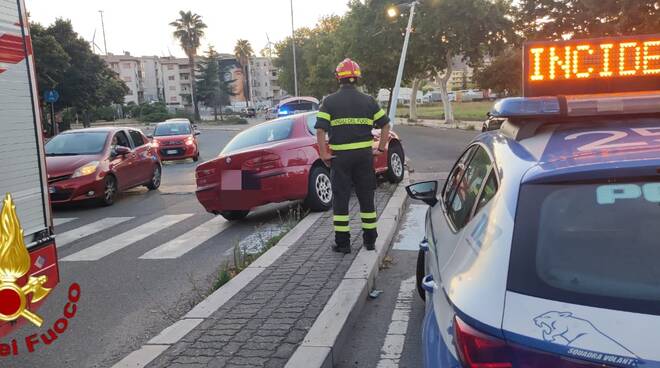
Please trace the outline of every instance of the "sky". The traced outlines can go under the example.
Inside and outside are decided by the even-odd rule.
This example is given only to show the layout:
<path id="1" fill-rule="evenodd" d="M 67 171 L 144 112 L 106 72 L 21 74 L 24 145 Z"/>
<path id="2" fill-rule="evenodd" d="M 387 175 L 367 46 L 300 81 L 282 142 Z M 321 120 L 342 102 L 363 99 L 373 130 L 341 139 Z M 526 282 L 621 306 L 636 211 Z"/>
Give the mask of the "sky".
<path id="1" fill-rule="evenodd" d="M 280 41 L 291 34 L 290 4 L 289 0 L 135 0 L 25 0 L 31 20 L 47 26 L 58 18 L 70 19 L 76 32 L 90 42 L 93 38 L 97 46 L 103 49 L 103 41 L 100 10 L 104 10 L 104 18 L 108 53 L 120 54 L 127 51 L 136 56 L 148 55 L 185 57 L 184 53 L 172 35 L 173 28 L 168 24 L 178 18 L 179 10 L 190 10 L 201 15 L 208 26 L 200 54 L 211 43 L 219 53 L 232 53 L 236 40 L 241 38 L 249 40 L 256 54 L 266 47 L 268 43 L 267 34 L 273 44 Z M 293 0 L 294 8 L 294 20 L 296 28 L 315 25 L 319 18 L 332 14 L 341 15 L 347 11 L 347 0 Z"/>

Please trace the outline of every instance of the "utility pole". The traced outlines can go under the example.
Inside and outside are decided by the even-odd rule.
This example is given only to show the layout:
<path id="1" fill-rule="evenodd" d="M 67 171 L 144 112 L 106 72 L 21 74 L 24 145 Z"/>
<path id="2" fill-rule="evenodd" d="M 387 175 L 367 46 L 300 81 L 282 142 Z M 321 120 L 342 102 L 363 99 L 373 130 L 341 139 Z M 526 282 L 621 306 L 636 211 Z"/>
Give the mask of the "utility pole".
<path id="1" fill-rule="evenodd" d="M 408 22 L 404 39 L 403 48 L 400 56 L 400 60 L 393 92 L 390 105 L 389 113 L 388 115 L 393 127 L 395 120 L 398 100 L 405 63 L 409 41 L 410 35 L 412 30 L 413 20 L 415 13 L 415 7 L 420 3 L 416 0 L 409 4 L 400 4 L 399 7 L 410 7 L 410 12 Z M 417 97 L 411 95 L 411 99 Z"/>
<path id="2" fill-rule="evenodd" d="M 104 24 L 104 19 L 103 15 L 104 11 L 103 10 L 99 10 L 100 16 L 101 14 L 102 30 L 103 33 L 104 49 L 106 57 L 108 55 L 106 38 L 106 34 Z"/>
<path id="3" fill-rule="evenodd" d="M 294 19 L 293 4 L 293 0 L 290 0 L 291 8 L 291 17 L 292 39 L 293 60 L 294 72 L 294 85 L 295 95 L 297 98 L 298 94 L 298 87 L 297 70 L 296 53 L 295 36 Z"/>

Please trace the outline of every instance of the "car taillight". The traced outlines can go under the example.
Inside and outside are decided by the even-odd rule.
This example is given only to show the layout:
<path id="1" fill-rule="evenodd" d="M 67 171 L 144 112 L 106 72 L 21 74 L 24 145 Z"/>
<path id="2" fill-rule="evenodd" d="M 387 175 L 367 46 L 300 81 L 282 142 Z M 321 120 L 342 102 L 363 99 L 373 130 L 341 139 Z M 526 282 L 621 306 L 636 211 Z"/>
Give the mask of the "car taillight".
<path id="1" fill-rule="evenodd" d="M 280 160 L 280 156 L 276 154 L 272 153 L 268 153 L 261 156 L 253 158 L 248 160 L 243 163 L 243 167 L 247 169 L 269 169 L 274 168 L 278 166 Z"/>
<path id="2" fill-rule="evenodd" d="M 578 361 L 565 357 L 522 347 L 483 333 L 468 325 L 458 317 L 455 317 L 454 326 L 454 333 L 457 353 L 462 366 L 466 368 L 535 368 L 542 367 L 565 368 L 585 368 L 606 367 L 605 365 L 593 363 Z"/>
<path id="3" fill-rule="evenodd" d="M 207 169 L 199 168 L 196 171 L 196 178 L 198 179 L 210 176 L 215 174 L 216 172 L 216 170 L 212 168 Z"/>

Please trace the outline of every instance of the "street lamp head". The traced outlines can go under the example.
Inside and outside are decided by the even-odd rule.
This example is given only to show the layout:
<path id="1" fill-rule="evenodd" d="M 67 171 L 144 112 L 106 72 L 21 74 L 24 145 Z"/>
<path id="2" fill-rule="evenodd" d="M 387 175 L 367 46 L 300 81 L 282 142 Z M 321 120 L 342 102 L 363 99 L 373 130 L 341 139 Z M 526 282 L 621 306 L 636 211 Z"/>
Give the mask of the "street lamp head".
<path id="1" fill-rule="evenodd" d="M 393 18 L 399 16 L 399 11 L 398 7 L 394 6 L 391 7 L 387 9 L 387 13 L 388 17 Z"/>

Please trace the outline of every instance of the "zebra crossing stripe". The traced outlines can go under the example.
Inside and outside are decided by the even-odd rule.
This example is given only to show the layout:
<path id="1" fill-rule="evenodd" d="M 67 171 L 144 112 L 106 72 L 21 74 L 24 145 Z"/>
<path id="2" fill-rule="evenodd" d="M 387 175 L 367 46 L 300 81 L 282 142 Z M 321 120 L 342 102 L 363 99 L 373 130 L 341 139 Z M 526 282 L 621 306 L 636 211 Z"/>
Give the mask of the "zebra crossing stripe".
<path id="1" fill-rule="evenodd" d="M 216 217 L 201 225 L 162 245 L 149 251 L 140 257 L 140 259 L 175 259 L 180 257 L 222 232 L 231 226 L 231 223 L 220 217 Z"/>
<path id="2" fill-rule="evenodd" d="M 146 238 L 156 233 L 188 218 L 194 214 L 180 214 L 178 215 L 164 215 L 140 226 L 99 243 L 68 256 L 62 259 L 62 261 L 96 261 Z"/>
<path id="3" fill-rule="evenodd" d="M 58 226 L 74 221 L 78 219 L 79 218 L 54 218 L 53 221 L 54 226 Z"/>
<path id="4" fill-rule="evenodd" d="M 60 248 L 75 241 L 94 234 L 133 219 L 135 217 L 109 217 L 77 228 L 60 234 L 56 234 L 56 240 L 57 248 Z"/>

